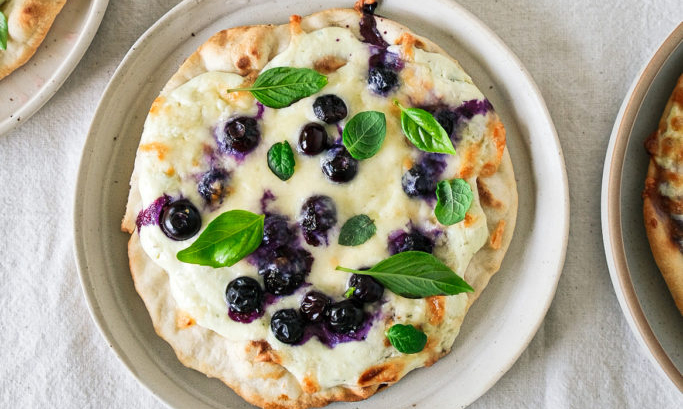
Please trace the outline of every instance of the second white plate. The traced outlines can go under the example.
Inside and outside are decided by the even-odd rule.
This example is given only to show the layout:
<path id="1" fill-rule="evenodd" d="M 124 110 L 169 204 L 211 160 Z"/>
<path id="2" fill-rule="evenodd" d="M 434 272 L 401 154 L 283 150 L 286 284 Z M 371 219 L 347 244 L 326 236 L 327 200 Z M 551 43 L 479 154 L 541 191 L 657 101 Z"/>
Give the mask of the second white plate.
<path id="1" fill-rule="evenodd" d="M 559 141 L 541 95 L 524 67 L 496 35 L 460 6 L 448 0 L 384 0 L 378 12 L 407 26 L 433 40 L 458 59 L 495 106 L 508 131 L 508 144 L 515 168 L 519 193 L 519 210 L 517 226 L 512 245 L 500 271 L 467 316 L 451 353 L 431 367 L 414 371 L 398 384 L 363 402 L 332 405 L 336 407 L 370 408 L 375 407 L 449 409 L 466 406 L 490 388 L 512 365 L 527 346 L 543 319 L 553 297 L 564 261 L 569 225 L 568 185 Z M 170 406 L 180 408 L 240 408 L 249 406 L 220 382 L 181 365 L 168 345 L 155 334 L 144 306 L 134 290 L 128 267 L 126 249 L 127 235 L 120 232 L 119 225 L 124 211 L 136 149 L 149 106 L 181 62 L 214 33 L 222 29 L 242 25 L 286 22 L 290 14 L 306 14 L 332 7 L 352 7 L 352 0 L 322 2 L 263 0 L 254 1 L 188 0 L 176 7 L 154 25 L 133 47 L 116 72 L 99 105 L 84 149 L 75 199 L 75 240 L 77 261 L 85 294 L 94 319 L 114 351 L 140 382 Z"/>

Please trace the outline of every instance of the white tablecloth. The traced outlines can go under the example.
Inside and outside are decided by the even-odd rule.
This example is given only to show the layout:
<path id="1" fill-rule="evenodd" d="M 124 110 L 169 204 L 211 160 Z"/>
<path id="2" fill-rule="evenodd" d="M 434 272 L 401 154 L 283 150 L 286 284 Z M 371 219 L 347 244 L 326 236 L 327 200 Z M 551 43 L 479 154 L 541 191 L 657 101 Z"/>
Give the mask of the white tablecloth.
<path id="1" fill-rule="evenodd" d="M 541 89 L 560 136 L 565 155 L 571 195 L 571 233 L 564 272 L 548 315 L 527 350 L 505 376 L 471 408 L 590 408 L 683 408 L 683 395 L 654 368 L 632 334 L 619 307 L 606 267 L 600 228 L 600 185 L 606 146 L 617 111 L 634 76 L 668 34 L 683 20 L 683 0 L 620 1 L 566 0 L 463 0 L 459 2 L 490 26 L 519 57 Z M 179 0 L 112 0 L 92 45 L 63 87 L 35 116 L 7 135 L 0 136 L 0 327 L 0 408 L 85 408 L 161 408 L 165 406 L 135 381 L 109 348 L 89 316 L 78 279 L 73 255 L 72 218 L 73 197 L 80 153 L 98 100 L 117 65 L 136 39 Z"/>

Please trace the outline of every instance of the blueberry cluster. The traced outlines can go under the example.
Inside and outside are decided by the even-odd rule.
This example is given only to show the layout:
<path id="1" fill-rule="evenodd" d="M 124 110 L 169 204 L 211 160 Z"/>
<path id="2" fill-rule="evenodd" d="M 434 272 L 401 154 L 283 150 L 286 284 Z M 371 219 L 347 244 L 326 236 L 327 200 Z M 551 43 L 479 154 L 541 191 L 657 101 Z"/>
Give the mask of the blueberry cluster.
<path id="1" fill-rule="evenodd" d="M 335 302 L 327 295 L 318 291 L 310 291 L 303 296 L 298 312 L 294 309 L 286 309 L 277 311 L 271 319 L 271 329 L 275 337 L 283 343 L 292 344 L 300 342 L 303 338 L 307 327 L 312 329 L 312 333 L 324 334 L 326 330 L 334 334 L 352 335 L 359 330 L 367 319 L 367 315 L 363 307 L 363 303 L 372 303 L 380 300 L 384 291 L 384 287 L 370 276 L 353 274 L 350 279 L 348 285 L 353 288 L 350 298 Z"/>
<path id="2" fill-rule="evenodd" d="M 318 123 L 313 122 L 305 125 L 300 132 L 298 144 L 298 150 L 305 155 L 314 156 L 327 151 L 321 162 L 322 173 L 330 180 L 339 183 L 349 182 L 355 177 L 358 167 L 358 161 L 352 157 L 343 145 L 331 143 L 325 127 Z M 313 104 L 313 114 L 321 121 L 328 124 L 334 124 L 344 119 L 349 114 L 346 105 L 342 99 L 335 95 L 328 94 L 317 97 Z"/>
<path id="3" fill-rule="evenodd" d="M 302 285 L 311 268 L 313 259 L 310 253 L 296 245 L 296 232 L 289 226 L 288 219 L 282 215 L 268 214 L 264 221 L 264 230 L 262 244 L 254 253 L 253 259 L 258 268 L 258 272 L 263 278 L 266 292 L 278 296 L 291 294 Z"/>

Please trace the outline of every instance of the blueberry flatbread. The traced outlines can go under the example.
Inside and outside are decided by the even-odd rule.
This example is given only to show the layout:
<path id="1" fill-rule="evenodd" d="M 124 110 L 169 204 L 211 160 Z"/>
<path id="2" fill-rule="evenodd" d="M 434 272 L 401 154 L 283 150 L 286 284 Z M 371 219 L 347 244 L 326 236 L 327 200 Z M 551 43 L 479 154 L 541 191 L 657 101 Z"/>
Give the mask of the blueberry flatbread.
<path id="1" fill-rule="evenodd" d="M 646 141 L 646 148 L 651 157 L 643 194 L 645 227 L 655 260 L 670 290 L 679 311 L 683 314 L 683 74 L 679 79 L 664 110 L 658 128 Z"/>
<path id="2" fill-rule="evenodd" d="M 66 0 L 0 0 L 0 42 L 0 79 L 4 78 L 31 58 L 47 34 L 55 18 L 65 4 Z M 6 31 L 2 28 L 6 21 Z"/>
<path id="3" fill-rule="evenodd" d="M 373 15 L 375 2 L 359 3 L 355 9 L 332 9 L 304 17 L 292 16 L 288 25 L 237 27 L 216 33 L 185 61 L 152 104 L 138 149 L 123 229 L 132 234 L 129 246 L 130 265 L 136 288 L 146 305 L 158 334 L 170 343 L 183 364 L 220 379 L 248 401 L 265 408 L 301 408 L 364 399 L 418 367 L 431 365 L 450 350 L 467 310 L 499 268 L 513 233 L 518 199 L 512 166 L 505 144 L 505 130 L 493 108 L 456 61 L 436 45 L 395 22 Z"/>

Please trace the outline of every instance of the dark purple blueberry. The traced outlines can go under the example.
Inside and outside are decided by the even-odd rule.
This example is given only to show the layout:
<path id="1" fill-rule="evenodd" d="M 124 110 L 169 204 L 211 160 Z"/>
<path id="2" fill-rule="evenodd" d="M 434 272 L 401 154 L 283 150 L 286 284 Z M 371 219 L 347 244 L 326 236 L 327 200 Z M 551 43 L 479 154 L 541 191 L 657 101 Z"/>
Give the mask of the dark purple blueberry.
<path id="1" fill-rule="evenodd" d="M 272 315 L 270 326 L 275 338 L 284 343 L 289 344 L 294 344 L 301 340 L 304 334 L 305 321 L 297 314 L 295 309 L 284 309 L 276 312 Z"/>
<path id="2" fill-rule="evenodd" d="M 220 135 L 219 142 L 221 148 L 229 152 L 248 153 L 258 145 L 260 137 L 260 131 L 256 120 L 251 117 L 238 117 L 229 120 L 225 125 L 224 132 Z"/>
<path id="3" fill-rule="evenodd" d="M 306 155 L 316 155 L 320 153 L 328 147 L 328 135 L 324 127 L 317 123 L 310 123 L 305 125 L 300 134 L 298 144 L 299 150 Z"/>
<path id="4" fill-rule="evenodd" d="M 211 170 L 203 174 L 198 186 L 198 192 L 204 199 L 207 204 L 218 204 L 222 202 L 226 192 L 226 185 L 228 174 L 224 169 L 212 169 Z"/>
<path id="5" fill-rule="evenodd" d="M 390 91 L 398 85 L 399 78 L 396 72 L 384 66 L 378 66 L 376 67 L 370 67 L 368 75 L 368 85 L 371 91 L 377 94 L 384 95 L 388 94 Z"/>
<path id="6" fill-rule="evenodd" d="M 310 322 L 319 322 L 323 320 L 327 307 L 332 303 L 329 297 L 322 293 L 317 291 L 309 291 L 304 297 L 301 303 L 300 312 L 303 318 Z"/>
<path id="7" fill-rule="evenodd" d="M 358 168 L 358 161 L 350 155 L 350 154 L 343 145 L 339 145 L 331 148 L 321 162 L 322 171 L 331 181 L 342 183 L 352 180 L 356 175 Z"/>
<path id="8" fill-rule="evenodd" d="M 356 331 L 362 326 L 365 316 L 363 309 L 351 300 L 343 300 L 330 306 L 327 311 L 327 318 L 331 331 L 339 333 L 348 333 Z"/>
<path id="9" fill-rule="evenodd" d="M 413 230 L 409 232 L 405 232 L 401 231 L 400 233 L 390 235 L 388 244 L 390 252 L 392 255 L 407 251 L 420 251 L 428 253 L 432 253 L 433 251 L 434 244 L 432 240 L 417 230 Z"/>
<path id="10" fill-rule="evenodd" d="M 327 241 L 327 231 L 337 223 L 337 213 L 335 203 L 330 197 L 322 195 L 316 195 L 307 199 L 302 206 L 299 222 L 302 229 L 304 238 L 308 244 L 315 246 L 321 245 L 321 240 Z"/>
<path id="11" fill-rule="evenodd" d="M 294 237 L 294 233 L 288 224 L 288 220 L 285 216 L 273 214 L 266 216 L 264 222 L 264 229 L 262 242 L 270 248 L 275 248 L 287 245 Z"/>
<path id="12" fill-rule="evenodd" d="M 347 108 L 343 100 L 337 96 L 332 94 L 328 94 L 316 98 L 313 104 L 313 110 L 316 117 L 321 120 L 329 124 L 335 123 L 343 119 L 347 116 Z"/>
<path id="13" fill-rule="evenodd" d="M 455 125 L 457 121 L 457 116 L 454 112 L 447 109 L 439 109 L 434 113 L 434 117 L 437 121 L 444 129 L 449 137 L 452 135 Z"/>
<path id="14" fill-rule="evenodd" d="M 312 257 L 308 251 L 301 249 L 292 249 L 284 247 L 275 250 L 274 259 L 264 262 L 258 273 L 263 276 L 266 291 L 275 295 L 288 295 L 292 293 L 303 284 L 307 273 L 309 272 L 312 264 Z"/>
<path id="15" fill-rule="evenodd" d="M 432 177 L 431 173 L 426 169 L 424 165 L 418 163 L 415 165 L 403 175 L 401 181 L 403 190 L 409 197 L 428 196 L 433 195 L 435 192 L 437 183 L 436 179 Z"/>
<path id="16" fill-rule="evenodd" d="M 380 300 L 384 291 L 384 286 L 370 276 L 357 274 L 353 274 L 350 278 L 348 283 L 348 287 L 354 287 L 353 298 L 362 302 L 369 303 Z"/>
<path id="17" fill-rule="evenodd" d="M 263 304 L 263 291 L 257 281 L 253 278 L 242 276 L 231 281 L 226 288 L 226 300 L 230 310 L 238 313 L 247 314 L 261 309 Z"/>
<path id="18" fill-rule="evenodd" d="M 160 216 L 160 226 L 165 235 L 174 240 L 180 241 L 188 239 L 194 236 L 201 228 L 201 217 L 199 212 L 195 206 L 187 199 L 182 199 L 171 203 L 164 207 Z"/>
<path id="19" fill-rule="evenodd" d="M 376 8 L 378 4 L 377 2 L 368 3 L 364 2 L 362 6 L 362 12 L 365 14 L 374 14 Z"/>

